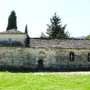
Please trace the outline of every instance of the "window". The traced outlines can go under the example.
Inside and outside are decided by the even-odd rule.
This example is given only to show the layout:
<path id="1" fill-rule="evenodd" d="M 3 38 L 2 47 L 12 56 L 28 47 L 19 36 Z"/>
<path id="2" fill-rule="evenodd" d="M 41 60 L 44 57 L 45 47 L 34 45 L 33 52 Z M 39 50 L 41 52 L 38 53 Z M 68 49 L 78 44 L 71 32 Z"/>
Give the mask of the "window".
<path id="1" fill-rule="evenodd" d="M 90 63 L 90 53 L 88 53 L 88 60 Z"/>
<path id="2" fill-rule="evenodd" d="M 43 67 L 43 61 L 44 60 L 40 59 L 38 61 L 38 68 L 42 69 Z"/>
<path id="3" fill-rule="evenodd" d="M 70 61 L 74 61 L 75 59 L 75 57 L 74 52 L 70 52 L 69 55 L 69 59 Z"/>

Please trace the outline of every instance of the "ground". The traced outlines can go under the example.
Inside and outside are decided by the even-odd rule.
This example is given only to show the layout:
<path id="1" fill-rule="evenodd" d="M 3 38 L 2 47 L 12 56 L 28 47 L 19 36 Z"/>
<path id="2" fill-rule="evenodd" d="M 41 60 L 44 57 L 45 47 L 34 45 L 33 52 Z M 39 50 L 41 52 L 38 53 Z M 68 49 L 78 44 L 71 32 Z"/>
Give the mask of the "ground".
<path id="1" fill-rule="evenodd" d="M 42 73 L 17 73 L 4 72 L 0 72 L 0 90 L 90 90 L 90 72 L 63 72 L 49 73 L 45 72 L 45 73 L 40 72 Z"/>

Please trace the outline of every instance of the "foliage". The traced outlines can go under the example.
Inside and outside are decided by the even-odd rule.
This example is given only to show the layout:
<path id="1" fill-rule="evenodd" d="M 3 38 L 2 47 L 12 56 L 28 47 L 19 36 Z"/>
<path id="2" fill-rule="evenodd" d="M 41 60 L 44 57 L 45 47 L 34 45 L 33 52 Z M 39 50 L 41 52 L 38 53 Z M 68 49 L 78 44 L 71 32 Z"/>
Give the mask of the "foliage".
<path id="1" fill-rule="evenodd" d="M 54 38 L 60 39 L 61 38 L 62 39 L 70 37 L 69 36 L 67 32 L 65 32 L 66 25 L 62 26 L 61 22 L 61 18 L 60 20 L 59 16 L 57 16 L 56 12 L 54 15 L 50 20 L 51 24 L 50 25 L 48 24 L 47 34 L 49 35 L 49 39 L 50 38 L 56 39 Z"/>
<path id="2" fill-rule="evenodd" d="M 25 42 L 25 46 L 28 47 L 29 47 L 30 42 L 30 38 L 28 34 L 28 28 L 26 24 L 25 29 L 26 37 Z"/>
<path id="3" fill-rule="evenodd" d="M 8 19 L 8 23 L 7 30 L 13 29 L 17 29 L 17 22 L 16 17 L 17 19 L 15 11 L 12 11 Z"/>
<path id="4" fill-rule="evenodd" d="M 28 34 L 27 25 L 26 23 L 25 29 L 25 33 Z"/>
<path id="5" fill-rule="evenodd" d="M 0 75 L 0 90 L 90 90 L 90 74 L 88 75 L 81 74 L 81 72 L 78 74 L 77 75 L 78 72 L 73 73 L 75 74 L 69 72 L 67 73 L 62 73 L 64 72 L 60 73 L 13 73 L 5 72 L 1 72 Z"/>
<path id="6" fill-rule="evenodd" d="M 30 39 L 28 35 L 25 40 L 25 47 L 29 47 L 30 43 Z"/>
<path id="7" fill-rule="evenodd" d="M 89 35 L 85 37 L 87 38 L 85 39 L 90 39 L 90 35 Z"/>

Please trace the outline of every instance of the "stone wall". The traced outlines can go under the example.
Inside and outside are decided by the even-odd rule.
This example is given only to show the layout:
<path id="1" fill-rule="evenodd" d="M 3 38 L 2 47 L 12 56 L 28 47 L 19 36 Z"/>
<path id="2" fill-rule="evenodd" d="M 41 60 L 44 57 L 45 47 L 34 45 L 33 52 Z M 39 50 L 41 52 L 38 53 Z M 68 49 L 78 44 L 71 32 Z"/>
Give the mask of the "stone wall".
<path id="1" fill-rule="evenodd" d="M 74 39 L 45 39 L 35 38 L 31 38 L 30 41 L 30 47 L 46 47 L 44 48 L 51 47 L 64 48 L 83 48 L 87 49 L 90 48 L 90 40 L 86 40 Z"/>
<path id="2" fill-rule="evenodd" d="M 0 47 L 0 67 L 3 66 L 11 66 L 18 67 L 33 68 L 33 69 L 38 67 L 40 63 L 39 64 L 39 60 L 42 60 L 43 66 L 45 68 L 52 68 L 61 69 L 74 68 L 72 69 L 79 68 L 89 68 L 90 66 L 90 61 L 88 61 L 88 54 L 90 51 L 89 49 L 68 49 L 52 48 L 24 48 L 8 47 Z M 74 52 L 74 60 L 72 61 L 70 61 L 70 52 Z"/>
<path id="3" fill-rule="evenodd" d="M 16 45 L 17 47 L 18 45 L 16 45 L 18 43 L 19 44 L 20 43 L 20 45 L 19 46 L 25 46 L 25 38 L 26 38 L 26 35 L 25 34 L 18 34 L 18 33 L 17 34 L 14 34 L 12 33 L 12 34 L 10 33 L 10 34 L 9 33 L 7 34 L 8 33 L 0 34 L 0 46 L 11 46 L 12 45 L 12 46 L 15 46 Z M 15 45 L 14 44 L 15 44 Z"/>

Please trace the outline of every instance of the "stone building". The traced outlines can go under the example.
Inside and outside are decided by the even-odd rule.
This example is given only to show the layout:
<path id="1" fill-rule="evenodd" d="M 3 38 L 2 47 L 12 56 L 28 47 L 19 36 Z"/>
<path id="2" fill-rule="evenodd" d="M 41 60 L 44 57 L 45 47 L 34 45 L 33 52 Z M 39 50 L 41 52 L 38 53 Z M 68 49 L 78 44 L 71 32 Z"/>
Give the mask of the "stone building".
<path id="1" fill-rule="evenodd" d="M 69 69 L 74 70 L 81 70 L 82 68 L 82 70 L 86 69 L 84 70 L 88 69 L 86 70 L 90 69 L 90 40 L 85 40 L 81 39 L 83 40 L 77 39 L 66 39 L 62 40 L 58 39 L 34 39 L 36 38 L 30 40 L 30 43 L 31 41 L 30 45 L 33 50 L 33 52 L 34 54 L 32 55 L 36 55 L 35 53 L 37 52 L 38 55 L 34 57 L 36 57 L 35 61 L 36 59 L 35 63 L 39 64 L 43 64 L 40 66 L 52 68 L 60 70 L 65 70 L 63 69 L 71 70 Z"/>
<path id="2" fill-rule="evenodd" d="M 7 31 L 1 32 L 0 33 L 0 46 L 25 46 L 25 39 L 27 38 L 26 33 L 21 32 L 15 29 L 12 29 Z"/>
<path id="3" fill-rule="evenodd" d="M 30 44 L 28 41 L 28 43 L 29 45 L 26 45 L 26 44 L 29 39 L 29 36 L 28 38 L 27 34 L 23 33 L 13 29 L 14 30 L 9 30 L 5 32 L 1 32 L 0 35 L 0 69 L 12 69 L 14 68 L 18 70 L 27 70 L 25 69 L 34 70 L 40 69 L 45 70 L 90 70 L 90 40 L 78 39 L 50 39 L 30 38 Z M 24 40 L 28 39 L 27 41 L 26 41 Z M 25 46 L 29 46 L 27 47 Z M 14 47 L 11 47 L 12 46 Z"/>
<path id="4" fill-rule="evenodd" d="M 46 39 L 34 38 L 30 38 L 30 46 L 29 48 L 23 47 L 0 47 L 0 68 L 4 67 L 5 68 L 7 69 L 8 67 L 9 69 L 13 68 L 13 67 L 18 69 L 19 70 L 23 69 L 26 70 L 26 69 L 33 70 L 39 69 L 46 70 L 90 70 L 90 40 L 71 39 L 60 40 L 58 39 Z"/>

